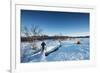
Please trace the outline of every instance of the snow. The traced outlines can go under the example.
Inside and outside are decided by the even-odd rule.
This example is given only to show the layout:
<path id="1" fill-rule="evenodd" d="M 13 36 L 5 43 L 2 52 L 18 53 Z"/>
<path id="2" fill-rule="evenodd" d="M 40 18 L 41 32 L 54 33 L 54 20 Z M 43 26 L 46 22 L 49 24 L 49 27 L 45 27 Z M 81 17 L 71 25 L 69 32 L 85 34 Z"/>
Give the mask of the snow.
<path id="1" fill-rule="evenodd" d="M 57 41 L 51 40 L 47 40 L 43 41 L 46 43 L 46 50 L 43 52 L 40 51 L 36 53 L 33 53 L 41 49 L 41 45 L 42 41 L 37 41 L 38 48 L 35 49 L 37 50 L 33 50 L 31 47 L 32 43 L 21 43 L 21 61 L 22 63 L 31 62 L 40 62 L 44 61 L 42 62 L 57 61 L 70 61 L 75 60 L 73 61 L 80 60 L 89 60 L 90 56 L 90 49 L 89 44 L 90 46 L 89 39 L 90 38 L 81 38 L 77 39 L 80 40 L 81 44 L 76 44 L 76 42 L 75 44 L 76 40 L 67 40 L 61 41 L 61 44 L 63 46 L 59 47 L 59 49 L 51 53 L 47 56 L 45 56 L 45 52 L 51 51 L 52 50 L 58 46 L 60 45 L 60 42 L 56 40 Z"/>

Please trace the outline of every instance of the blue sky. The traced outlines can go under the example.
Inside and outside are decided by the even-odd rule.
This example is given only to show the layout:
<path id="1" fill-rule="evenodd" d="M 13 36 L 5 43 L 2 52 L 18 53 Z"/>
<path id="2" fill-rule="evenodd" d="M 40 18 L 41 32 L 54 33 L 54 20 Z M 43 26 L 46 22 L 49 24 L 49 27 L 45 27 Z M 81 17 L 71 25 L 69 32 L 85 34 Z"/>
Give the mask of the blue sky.
<path id="1" fill-rule="evenodd" d="M 44 34 L 51 35 L 60 35 L 58 34 L 66 35 L 78 33 L 88 33 L 89 31 L 89 13 L 84 13 L 68 12 L 58 12 L 48 11 L 44 11 L 28 10 L 21 10 L 21 25 L 23 25 L 29 28 L 32 26 L 30 25 L 37 25 L 42 29 Z"/>

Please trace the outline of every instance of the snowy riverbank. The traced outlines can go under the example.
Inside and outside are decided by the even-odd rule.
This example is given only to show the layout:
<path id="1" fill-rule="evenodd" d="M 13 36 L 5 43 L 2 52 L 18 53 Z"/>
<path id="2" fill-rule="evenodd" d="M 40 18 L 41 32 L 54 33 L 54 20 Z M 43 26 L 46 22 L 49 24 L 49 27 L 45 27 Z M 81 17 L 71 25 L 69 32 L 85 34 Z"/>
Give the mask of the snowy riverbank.
<path id="1" fill-rule="evenodd" d="M 82 44 L 77 44 L 76 45 L 75 40 L 67 40 L 61 41 L 61 45 L 63 46 L 59 47 L 60 48 L 56 51 L 51 53 L 47 56 L 43 55 L 43 53 L 39 52 L 38 52 L 34 54 L 34 52 L 40 50 L 41 48 L 41 42 L 43 41 L 38 41 L 37 44 L 38 44 L 38 48 L 35 50 L 32 49 L 31 46 L 32 43 L 21 43 L 21 61 L 22 63 L 27 62 L 39 62 L 44 60 L 45 61 L 63 61 L 78 60 L 89 60 L 90 57 L 89 52 L 90 54 L 90 50 L 89 43 L 90 45 L 89 40 L 89 38 L 81 38 L 79 39 L 81 43 Z M 49 40 L 45 40 L 46 46 L 46 51 L 49 51 L 60 45 L 60 42 L 59 41 Z"/>

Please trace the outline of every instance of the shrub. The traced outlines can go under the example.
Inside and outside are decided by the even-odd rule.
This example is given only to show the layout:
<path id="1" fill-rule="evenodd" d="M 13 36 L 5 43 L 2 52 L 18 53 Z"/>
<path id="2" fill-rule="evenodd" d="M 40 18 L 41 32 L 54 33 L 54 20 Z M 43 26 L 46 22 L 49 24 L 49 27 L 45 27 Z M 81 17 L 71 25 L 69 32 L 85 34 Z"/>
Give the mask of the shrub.
<path id="1" fill-rule="evenodd" d="M 77 41 L 76 44 L 81 44 L 80 41 Z"/>

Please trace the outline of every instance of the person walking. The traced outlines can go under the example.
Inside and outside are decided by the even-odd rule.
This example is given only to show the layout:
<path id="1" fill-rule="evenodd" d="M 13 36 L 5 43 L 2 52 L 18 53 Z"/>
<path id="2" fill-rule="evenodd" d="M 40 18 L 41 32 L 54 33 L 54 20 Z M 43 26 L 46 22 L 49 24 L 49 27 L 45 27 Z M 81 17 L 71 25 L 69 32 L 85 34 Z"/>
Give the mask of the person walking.
<path id="1" fill-rule="evenodd" d="M 42 53 L 45 49 L 46 43 L 43 41 L 41 44 L 42 48 Z"/>
<path id="2" fill-rule="evenodd" d="M 45 62 L 46 61 L 45 52 L 44 53 L 46 44 L 44 41 L 41 43 L 42 48 L 41 51 L 42 56 L 41 54 L 41 61 Z"/>

